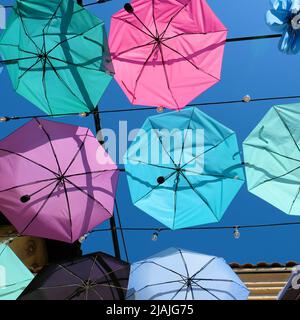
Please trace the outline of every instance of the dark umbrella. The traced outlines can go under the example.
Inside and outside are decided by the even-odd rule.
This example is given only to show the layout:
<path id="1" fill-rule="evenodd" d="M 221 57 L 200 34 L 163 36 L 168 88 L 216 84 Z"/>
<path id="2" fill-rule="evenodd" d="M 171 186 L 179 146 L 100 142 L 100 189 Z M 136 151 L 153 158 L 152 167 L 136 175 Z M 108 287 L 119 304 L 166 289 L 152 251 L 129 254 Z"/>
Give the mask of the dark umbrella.
<path id="1" fill-rule="evenodd" d="M 96 253 L 87 255 L 72 261 L 51 265 L 43 269 L 28 286 L 19 298 L 21 300 L 123 300 L 126 294 L 130 268 L 129 264 L 104 253 Z"/>

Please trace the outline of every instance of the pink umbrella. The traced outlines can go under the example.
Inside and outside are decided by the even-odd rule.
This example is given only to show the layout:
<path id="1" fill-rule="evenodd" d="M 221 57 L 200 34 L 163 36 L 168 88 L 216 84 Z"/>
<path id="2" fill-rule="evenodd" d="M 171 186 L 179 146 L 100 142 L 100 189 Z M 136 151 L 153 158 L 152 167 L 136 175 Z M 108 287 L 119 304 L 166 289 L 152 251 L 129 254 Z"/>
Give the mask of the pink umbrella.
<path id="1" fill-rule="evenodd" d="M 47 238 L 72 243 L 92 229 L 113 215 L 114 200 L 118 175 L 118 170 L 115 164 L 105 152 L 89 129 L 46 120 L 34 119 L 0 142 L 0 209 L 21 234 Z"/>
<path id="2" fill-rule="evenodd" d="M 109 41 L 115 72 L 115 78 L 129 99 L 134 104 L 163 106 L 172 109 L 181 109 L 197 96 L 219 81 L 221 72 L 222 60 L 227 33 L 226 29 L 207 4 L 205 0 L 133 0 L 131 4 L 125 4 L 124 9 L 118 12 L 112 17 Z"/>

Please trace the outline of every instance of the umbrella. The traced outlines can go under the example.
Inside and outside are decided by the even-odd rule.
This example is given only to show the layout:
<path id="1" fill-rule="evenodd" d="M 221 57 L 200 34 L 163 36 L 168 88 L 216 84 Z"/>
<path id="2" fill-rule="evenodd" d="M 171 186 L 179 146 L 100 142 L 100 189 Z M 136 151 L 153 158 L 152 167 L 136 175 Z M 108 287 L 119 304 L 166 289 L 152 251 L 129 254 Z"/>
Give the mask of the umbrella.
<path id="1" fill-rule="evenodd" d="M 300 151 L 299 138 L 300 104 L 291 104 L 289 105 L 281 105 L 272 107 L 244 142 L 244 153 L 246 168 L 246 173 L 248 188 L 250 192 L 263 199 L 288 214 L 295 215 L 300 215 L 300 190 L 299 186 L 300 174 Z"/>
<path id="2" fill-rule="evenodd" d="M 42 120 L 35 118 L 0 142 L 0 209 L 21 235 L 29 235 L 73 243 L 90 230 L 112 216 L 118 173 L 117 167 L 105 152 L 89 129 L 51 121 Z"/>
<path id="3" fill-rule="evenodd" d="M 115 73 L 115 78 L 130 101 L 134 104 L 164 106 L 171 109 L 181 109 L 200 94 L 219 81 L 220 77 L 224 46 L 227 34 L 227 30 L 219 20 L 204 0 L 133 0 L 132 5 L 127 3 L 123 9 L 112 16 L 109 42 Z"/>
<path id="4" fill-rule="evenodd" d="M 271 0 L 271 9 L 267 12 L 266 17 L 266 21 L 267 23 L 273 31 L 282 33 L 281 39 L 279 43 L 279 49 L 283 52 L 289 54 L 297 54 L 300 50 L 300 39 L 299 35 L 300 27 L 300 0 Z"/>
<path id="5" fill-rule="evenodd" d="M 7 66 L 11 80 L 16 91 L 48 114 L 55 114 L 88 112 L 94 109 L 107 86 L 111 80 L 111 65 L 104 23 L 71 0 L 54 0 L 50 1 L 30 0 L 17 0 L 7 24 L 7 27 L 0 39 L 0 51 L 7 62 Z"/>
<path id="6" fill-rule="evenodd" d="M 123 300 L 126 294 L 130 268 L 129 264 L 103 253 L 94 253 L 72 261 L 51 265 L 42 270 L 30 284 L 19 298 L 21 300 Z"/>
<path id="7" fill-rule="evenodd" d="M 155 255 L 145 260 L 133 264 L 131 268 L 127 296 L 127 300 L 246 300 L 249 294 L 248 289 L 225 261 L 223 258 L 214 257 L 186 250 L 171 248 Z"/>
<path id="8" fill-rule="evenodd" d="M 18 297 L 31 281 L 33 279 L 33 275 L 30 272 L 25 266 L 7 245 L 0 243 L 0 300 L 14 300 L 18 298 Z"/>
<path id="9" fill-rule="evenodd" d="M 220 221 L 225 211 L 244 182 L 244 174 L 235 133 L 221 124 L 195 108 L 189 108 L 179 112 L 172 112 L 154 116 L 148 118 L 124 157 L 125 167 L 127 174 L 132 200 L 135 205 L 171 229 L 176 229 Z"/>

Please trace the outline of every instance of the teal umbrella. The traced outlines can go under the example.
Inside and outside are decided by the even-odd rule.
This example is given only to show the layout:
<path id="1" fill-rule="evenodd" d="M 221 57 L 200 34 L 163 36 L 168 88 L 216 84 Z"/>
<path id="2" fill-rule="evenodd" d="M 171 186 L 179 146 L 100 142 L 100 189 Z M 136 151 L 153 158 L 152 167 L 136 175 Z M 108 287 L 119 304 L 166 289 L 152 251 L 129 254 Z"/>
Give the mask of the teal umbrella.
<path id="1" fill-rule="evenodd" d="M 300 215 L 300 189 L 299 185 L 300 177 L 300 132 L 299 128 L 300 118 L 300 104 L 292 104 L 288 105 L 281 105 L 272 107 L 263 119 L 259 123 L 244 142 L 244 153 L 248 188 L 250 192 L 263 199 L 288 214 L 295 215 Z"/>
<path id="2" fill-rule="evenodd" d="M 175 112 L 149 117 L 146 121 L 125 155 L 124 159 L 132 200 L 135 205 L 171 229 L 176 229 L 220 221 L 226 210 L 244 182 L 244 173 L 235 133 L 231 130 L 194 107 L 179 112 Z"/>
<path id="3" fill-rule="evenodd" d="M 5 244 L 0 244 L 0 300 L 16 300 L 21 293 L 22 293 L 29 283 L 33 280 L 34 276 L 32 274 L 19 259 L 9 247 Z"/>
<path id="4" fill-rule="evenodd" d="M 11 80 L 16 91 L 48 114 L 80 113 L 92 111 L 96 106 L 112 78 L 113 71 L 109 53 L 104 23 L 71 0 L 54 0 L 50 1 L 30 0 L 17 0 L 7 24 L 7 28 L 3 33 L 0 39 L 0 51 L 6 63 Z"/>

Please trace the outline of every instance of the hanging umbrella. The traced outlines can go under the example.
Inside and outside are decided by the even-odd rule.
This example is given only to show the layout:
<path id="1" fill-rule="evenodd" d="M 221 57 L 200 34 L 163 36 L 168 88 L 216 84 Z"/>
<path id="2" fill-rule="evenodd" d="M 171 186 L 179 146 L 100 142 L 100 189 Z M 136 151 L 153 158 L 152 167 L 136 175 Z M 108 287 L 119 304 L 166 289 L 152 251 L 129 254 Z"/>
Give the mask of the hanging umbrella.
<path id="1" fill-rule="evenodd" d="M 0 142 L 0 210 L 10 221 L 21 235 L 29 235 L 63 241 L 72 243 L 96 226 L 112 216 L 118 173 L 117 167 L 105 152 L 89 129 L 45 120 L 34 119 Z"/>
<path id="2" fill-rule="evenodd" d="M 0 243 L 0 300 L 16 300 L 18 297 L 31 281 L 33 279 L 33 275 L 31 273 L 7 245 Z"/>
<path id="3" fill-rule="evenodd" d="M 133 264 L 131 268 L 127 296 L 127 300 L 246 300 L 249 294 L 249 291 L 240 279 L 226 263 L 223 258 L 215 257 L 180 249 L 171 248 L 155 255 L 145 260 Z"/>
<path id="4" fill-rule="evenodd" d="M 148 118 L 124 157 L 125 167 L 127 174 L 132 200 L 135 205 L 171 229 L 176 229 L 220 221 L 226 210 L 244 182 L 244 174 L 235 133 L 195 108 L 190 108 L 180 112 L 173 112 Z"/>
<path id="5" fill-rule="evenodd" d="M 0 39 L 0 51 L 7 62 L 7 67 L 14 87 L 16 91 L 48 114 L 56 114 L 88 112 L 93 110 L 111 80 L 112 71 L 104 23 L 71 0 L 54 0 L 50 1 L 30 0 L 17 0 L 7 24 L 7 27 Z"/>
<path id="6" fill-rule="evenodd" d="M 279 43 L 279 49 L 283 52 L 289 54 L 297 54 L 300 50 L 300 0 L 271 0 L 271 9 L 267 12 L 266 17 L 266 21 L 267 23 L 273 31 L 283 33 Z"/>
<path id="7" fill-rule="evenodd" d="M 129 99 L 133 104 L 164 106 L 171 109 L 180 109 L 184 107 L 192 100 L 220 80 L 221 68 L 225 41 L 227 34 L 227 30 L 215 15 L 204 0 L 132 0 L 132 5 L 127 3 L 123 9 L 112 16 L 109 41 L 115 72 L 115 78 Z"/>
<path id="8" fill-rule="evenodd" d="M 288 214 L 293 215 L 300 215 L 300 190 L 299 186 L 300 174 L 300 151 L 299 138 L 300 104 L 292 104 L 288 105 L 273 106 L 244 142 L 244 153 L 246 168 L 247 183 L 249 191 L 259 197 Z"/>
<path id="9" fill-rule="evenodd" d="M 40 273 L 35 278 L 26 289 L 19 299 L 22 300 L 123 300 L 126 294 L 130 268 L 129 264 L 103 253 L 96 253 L 87 255 L 73 261 L 66 262 L 59 264 L 51 265 L 47 267 Z"/>

